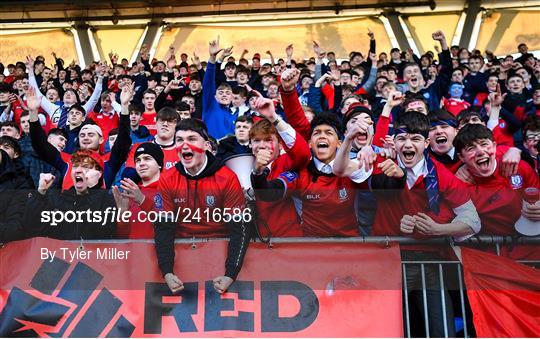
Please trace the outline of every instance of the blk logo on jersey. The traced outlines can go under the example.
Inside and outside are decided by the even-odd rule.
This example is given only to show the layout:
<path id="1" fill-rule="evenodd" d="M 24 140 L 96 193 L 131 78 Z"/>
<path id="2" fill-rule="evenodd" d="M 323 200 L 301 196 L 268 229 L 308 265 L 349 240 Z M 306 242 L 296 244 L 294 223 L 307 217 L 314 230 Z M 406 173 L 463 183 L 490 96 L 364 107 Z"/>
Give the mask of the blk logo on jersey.
<path id="1" fill-rule="evenodd" d="M 517 190 L 515 189 L 520 189 L 523 185 L 523 178 L 521 175 L 517 174 L 510 176 L 510 182 L 512 189 Z"/>
<path id="2" fill-rule="evenodd" d="M 501 197 L 500 196 L 498 193 L 496 193 L 488 199 L 488 203 L 490 204 L 495 203 L 495 202 L 500 200 Z"/>
<path id="3" fill-rule="evenodd" d="M 320 198 L 320 194 L 307 194 L 306 197 L 307 200 L 319 200 Z"/>

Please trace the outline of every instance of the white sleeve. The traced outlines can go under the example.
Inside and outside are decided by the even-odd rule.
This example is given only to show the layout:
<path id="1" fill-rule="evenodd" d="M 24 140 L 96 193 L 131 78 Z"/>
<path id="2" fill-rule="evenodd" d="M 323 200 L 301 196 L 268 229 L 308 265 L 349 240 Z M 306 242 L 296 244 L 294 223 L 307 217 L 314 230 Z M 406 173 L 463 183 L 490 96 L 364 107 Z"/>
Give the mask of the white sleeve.
<path id="1" fill-rule="evenodd" d="M 36 80 L 34 71 L 33 70 L 29 70 L 28 75 L 29 85 L 33 87 L 36 91 L 37 96 L 38 95 L 40 94 L 40 90 Z"/>
<path id="2" fill-rule="evenodd" d="M 456 216 L 453 220 L 453 222 L 459 221 L 466 224 L 473 230 L 472 234 L 461 236 L 455 236 L 454 239 L 455 241 L 459 242 L 463 241 L 480 232 L 481 228 L 481 222 L 478 214 L 476 208 L 471 200 L 469 200 L 460 206 L 453 209 Z"/>
<path id="3" fill-rule="evenodd" d="M 492 130 L 497 126 L 499 122 L 495 120 L 490 120 L 492 119 L 488 120 L 487 124 L 485 125 L 489 128 L 488 129 Z"/>
<path id="4" fill-rule="evenodd" d="M 373 167 L 368 171 L 365 170 L 364 166 L 362 166 L 362 167 L 350 174 L 349 178 L 354 182 L 357 183 L 361 183 L 367 180 L 371 175 L 373 171 Z M 360 165 L 357 159 L 351 159 L 350 161 L 356 164 Z"/>
<path id="5" fill-rule="evenodd" d="M 121 109 L 122 109 L 121 105 L 115 101 L 113 101 L 112 104 L 113 110 L 114 108 L 115 113 L 119 115 L 121 113 Z"/>
<path id="6" fill-rule="evenodd" d="M 278 131 L 279 134 L 281 138 L 289 149 L 293 147 L 296 141 L 296 132 L 292 127 L 292 126 L 288 124 L 283 121 L 282 123 L 285 123 L 287 127 L 284 131 Z"/>
<path id="7" fill-rule="evenodd" d="M 103 79 L 104 78 L 98 78 L 94 91 L 88 101 L 83 106 L 85 110 L 87 115 L 93 110 L 99 99 L 102 91 Z"/>
<path id="8" fill-rule="evenodd" d="M 57 106 L 57 105 L 50 102 L 45 96 L 41 96 L 41 100 L 40 105 L 41 103 L 41 108 L 50 116 L 52 121 L 55 115 L 59 110 L 60 106 Z M 58 112 L 58 118 L 60 114 Z"/>
<path id="9" fill-rule="evenodd" d="M 38 118 L 41 126 L 45 126 L 46 124 L 46 117 L 42 114 L 38 114 Z"/>
<path id="10" fill-rule="evenodd" d="M 58 110 L 59 106 L 56 105 L 52 103 L 42 94 L 35 78 L 35 75 L 32 69 L 28 73 L 29 81 L 29 85 L 33 87 L 36 93 L 41 99 L 41 100 L 40 104 L 42 109 L 52 118 L 56 111 Z"/>

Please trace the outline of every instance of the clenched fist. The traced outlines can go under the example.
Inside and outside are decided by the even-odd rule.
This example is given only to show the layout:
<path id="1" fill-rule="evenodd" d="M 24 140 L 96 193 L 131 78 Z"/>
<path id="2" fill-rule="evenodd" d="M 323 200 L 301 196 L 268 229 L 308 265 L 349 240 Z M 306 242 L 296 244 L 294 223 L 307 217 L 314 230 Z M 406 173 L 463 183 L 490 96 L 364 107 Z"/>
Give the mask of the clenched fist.
<path id="1" fill-rule="evenodd" d="M 268 165 L 271 161 L 273 153 L 271 150 L 267 149 L 259 149 L 256 155 L 255 168 L 257 172 L 259 172 Z"/>

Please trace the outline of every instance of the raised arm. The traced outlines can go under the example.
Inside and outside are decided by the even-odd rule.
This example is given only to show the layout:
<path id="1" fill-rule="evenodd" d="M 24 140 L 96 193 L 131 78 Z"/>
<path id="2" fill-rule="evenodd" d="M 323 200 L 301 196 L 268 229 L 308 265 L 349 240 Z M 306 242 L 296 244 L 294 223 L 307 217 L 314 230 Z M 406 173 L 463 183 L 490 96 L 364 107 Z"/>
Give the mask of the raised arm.
<path id="1" fill-rule="evenodd" d="M 57 169 L 63 174 L 67 168 L 67 164 L 62 159 L 59 151 L 47 141 L 47 138 L 39 121 L 38 110 L 40 103 L 40 99 L 34 88 L 30 87 L 26 94 L 27 104 L 29 112 L 30 130 L 30 139 L 33 147 L 39 157 Z"/>
<path id="2" fill-rule="evenodd" d="M 280 92 L 285 113 L 287 120 L 294 129 L 308 141 L 310 137 L 310 125 L 307 119 L 298 99 L 298 95 L 296 91 L 295 86 L 298 81 L 300 73 L 297 69 L 286 69 L 281 75 L 281 85 Z"/>
<path id="3" fill-rule="evenodd" d="M 370 53 L 368 58 L 372 61 L 370 71 L 368 78 L 362 87 L 365 91 L 367 93 L 369 93 L 373 88 L 375 84 L 377 72 L 376 59 L 377 57 L 375 53 Z"/>
<path id="4" fill-rule="evenodd" d="M 110 188 L 114 182 L 117 173 L 125 162 L 128 156 L 132 142 L 130 135 L 130 128 L 129 111 L 128 107 L 134 95 L 134 83 L 127 85 L 122 88 L 121 99 L 121 112 L 119 121 L 118 134 L 117 139 L 113 147 L 108 161 L 107 162 L 108 171 L 104 175 L 105 184 L 107 188 Z"/>
<path id="5" fill-rule="evenodd" d="M 52 103 L 44 96 L 40 94 L 40 89 L 35 78 L 34 67 L 34 62 L 33 57 L 27 56 L 26 64 L 26 68 L 28 73 L 29 80 L 29 84 L 35 91 L 36 95 L 39 95 L 40 99 L 40 106 L 51 118 L 57 110 L 58 106 Z"/>
<path id="6" fill-rule="evenodd" d="M 219 35 L 217 40 L 214 40 L 209 43 L 209 58 L 207 66 L 206 71 L 203 78 L 203 96 L 203 113 L 202 117 L 204 122 L 209 121 L 213 117 L 208 113 L 213 113 L 211 108 L 213 105 L 215 100 L 216 84 L 215 80 L 216 74 L 216 59 L 217 55 L 221 50 L 219 43 Z"/>
<path id="7" fill-rule="evenodd" d="M 276 128 L 285 146 L 286 155 L 288 160 L 286 166 L 287 170 L 298 170 L 304 167 L 308 164 L 311 157 L 309 146 L 304 138 L 291 127 L 287 122 L 283 121 L 275 111 L 274 105 L 272 100 L 261 96 L 256 99 L 254 104 L 257 111 L 258 112 L 269 120 Z"/>
<path id="8" fill-rule="evenodd" d="M 397 91 L 392 91 L 389 95 L 388 99 L 384 106 L 381 114 L 378 120 L 373 141 L 373 145 L 381 147 L 382 145 L 381 139 L 383 139 L 389 134 L 390 116 L 393 108 L 397 106 L 403 102 L 404 96 L 401 92 Z"/>
<path id="9" fill-rule="evenodd" d="M 98 102 L 103 88 L 103 79 L 105 71 L 106 66 L 104 64 L 100 64 L 98 68 L 98 78 L 96 84 L 96 86 L 91 96 L 88 100 L 83 106 L 87 114 L 93 110 L 95 106 Z"/>
<path id="10" fill-rule="evenodd" d="M 356 123 L 352 124 L 348 127 L 343 141 L 337 152 L 333 166 L 333 172 L 336 176 L 343 177 L 349 177 L 362 166 L 367 167 L 355 160 L 350 159 L 349 155 L 351 150 L 354 139 L 361 133 L 368 133 L 369 127 L 369 122 L 366 120 L 358 119 Z"/>

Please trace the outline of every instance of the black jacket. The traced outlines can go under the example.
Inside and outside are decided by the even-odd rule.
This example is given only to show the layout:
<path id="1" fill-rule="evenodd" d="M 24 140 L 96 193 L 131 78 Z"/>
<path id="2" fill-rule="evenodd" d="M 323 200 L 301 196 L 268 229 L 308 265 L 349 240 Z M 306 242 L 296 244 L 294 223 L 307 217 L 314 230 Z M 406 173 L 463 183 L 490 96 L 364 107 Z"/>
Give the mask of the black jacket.
<path id="1" fill-rule="evenodd" d="M 112 197 L 106 190 L 100 189 L 90 189 L 87 194 L 81 195 L 77 195 L 75 189 L 72 188 L 64 192 L 57 190 L 48 190 L 44 196 L 36 191 L 31 194 L 26 205 L 24 224 L 29 235 L 47 237 L 63 240 L 100 239 L 109 239 L 114 237 L 116 233 L 116 225 L 112 217 L 112 208 L 116 206 Z M 58 212 L 58 216 L 63 215 L 69 220 L 57 221 L 57 225 L 53 225 L 53 218 L 52 213 Z M 73 215 L 78 212 L 85 212 L 80 213 L 81 217 L 73 221 L 69 219 Z M 98 220 L 96 213 L 101 213 L 102 220 Z M 110 210 L 105 221 L 105 211 Z M 66 213 L 70 211 L 75 213 Z M 90 213 L 86 212 L 88 209 Z"/>
<path id="2" fill-rule="evenodd" d="M 0 150 L 1 157 L 0 164 L 0 243 L 9 241 L 18 240 L 25 238 L 23 227 L 23 217 L 27 198 L 29 193 L 34 187 L 32 179 L 24 170 L 20 164 L 11 160 L 5 151 Z"/>

